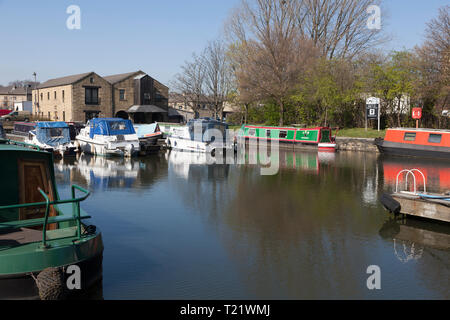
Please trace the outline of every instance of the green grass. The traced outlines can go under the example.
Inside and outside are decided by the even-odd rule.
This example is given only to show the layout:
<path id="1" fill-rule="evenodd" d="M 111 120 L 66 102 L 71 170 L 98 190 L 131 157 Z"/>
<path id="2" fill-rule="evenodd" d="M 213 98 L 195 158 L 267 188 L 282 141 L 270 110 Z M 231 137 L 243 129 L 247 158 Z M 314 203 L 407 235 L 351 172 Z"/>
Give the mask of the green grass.
<path id="1" fill-rule="evenodd" d="M 363 128 L 353 128 L 349 129 L 341 129 L 336 136 L 341 137 L 364 138 L 375 138 L 379 137 L 384 138 L 386 131 L 387 130 L 376 131 L 378 130 L 371 129 L 367 129 L 367 131 Z"/>

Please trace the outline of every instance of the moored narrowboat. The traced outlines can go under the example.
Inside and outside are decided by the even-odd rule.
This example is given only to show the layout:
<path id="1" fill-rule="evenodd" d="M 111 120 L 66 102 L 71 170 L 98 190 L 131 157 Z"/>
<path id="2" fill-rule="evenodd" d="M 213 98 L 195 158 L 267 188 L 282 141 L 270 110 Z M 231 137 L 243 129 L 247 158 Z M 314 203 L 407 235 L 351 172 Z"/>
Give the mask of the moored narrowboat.
<path id="1" fill-rule="evenodd" d="M 86 289 L 101 280 L 103 245 L 100 229 L 85 222 L 90 218 L 80 207 L 80 203 L 89 196 L 89 191 L 75 185 L 71 189 L 71 199 L 61 201 L 56 186 L 52 154 L 20 146 L 11 141 L 3 140 L 0 143 L 0 160 L 4 169 L 0 186 L 0 299 L 54 299 L 61 298 L 73 292 L 67 287 L 68 267 L 77 265 L 80 271 L 81 290 Z"/>
<path id="2" fill-rule="evenodd" d="M 238 137 L 249 141 L 258 140 L 264 140 L 271 141 L 276 140 L 280 142 L 280 145 L 287 144 L 299 147 L 307 147 L 318 148 L 324 151 L 334 151 L 336 147 L 335 139 L 332 135 L 332 129 L 328 127 L 305 128 L 285 127 L 257 126 L 253 125 L 243 125 L 239 133 Z"/>
<path id="3" fill-rule="evenodd" d="M 407 156 L 432 157 L 450 159 L 450 130 L 422 129 L 398 128 L 394 128 L 392 129 L 388 129 L 384 139 L 377 139 L 375 142 L 380 152 L 388 154 Z"/>

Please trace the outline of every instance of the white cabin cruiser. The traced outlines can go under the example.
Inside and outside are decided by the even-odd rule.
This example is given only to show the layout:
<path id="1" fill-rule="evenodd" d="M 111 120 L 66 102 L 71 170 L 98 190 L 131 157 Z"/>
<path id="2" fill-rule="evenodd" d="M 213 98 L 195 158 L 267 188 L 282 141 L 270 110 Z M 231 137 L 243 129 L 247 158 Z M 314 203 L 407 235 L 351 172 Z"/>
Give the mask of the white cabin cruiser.
<path id="1" fill-rule="evenodd" d="M 24 142 L 38 146 L 41 149 L 54 153 L 54 155 L 63 157 L 68 156 L 75 156 L 76 146 L 71 142 L 69 126 L 64 122 L 38 122 L 34 125 L 34 129 L 28 132 L 28 137 L 24 139 Z"/>
<path id="2" fill-rule="evenodd" d="M 195 119 L 188 122 L 186 126 L 174 127 L 170 128 L 166 142 L 170 149 L 175 149 L 189 151 L 201 152 L 213 154 L 217 151 L 222 150 L 233 150 L 233 141 L 227 141 L 227 134 L 228 124 L 207 118 L 203 118 L 201 119 Z"/>
<path id="3" fill-rule="evenodd" d="M 82 151 L 86 153 L 105 156 L 124 156 L 128 157 L 137 155 L 140 150 L 140 146 L 138 137 L 130 120 L 126 120 L 119 118 L 94 118 L 89 121 L 85 128 L 81 129 L 76 138 Z"/>

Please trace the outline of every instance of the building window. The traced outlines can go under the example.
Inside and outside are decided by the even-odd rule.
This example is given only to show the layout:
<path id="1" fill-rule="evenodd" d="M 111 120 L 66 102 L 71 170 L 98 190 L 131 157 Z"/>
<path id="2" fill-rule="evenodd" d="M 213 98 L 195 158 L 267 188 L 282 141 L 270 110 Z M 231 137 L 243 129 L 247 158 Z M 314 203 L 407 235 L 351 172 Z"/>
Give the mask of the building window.
<path id="1" fill-rule="evenodd" d="M 442 135 L 443 134 L 430 134 L 429 137 L 428 142 L 431 143 L 441 143 Z"/>
<path id="2" fill-rule="evenodd" d="M 48 120 L 52 119 L 51 118 L 50 112 L 48 112 Z"/>
<path id="3" fill-rule="evenodd" d="M 119 92 L 119 99 L 121 100 L 125 100 L 125 89 L 120 89 Z"/>
<path id="4" fill-rule="evenodd" d="M 54 92 L 54 98 L 56 101 L 57 98 L 57 94 L 55 90 Z"/>
<path id="5" fill-rule="evenodd" d="M 63 89 L 62 91 L 62 102 L 64 102 L 65 95 L 65 91 Z"/>
<path id="6" fill-rule="evenodd" d="M 63 120 L 65 123 L 65 111 L 63 111 Z"/>
<path id="7" fill-rule="evenodd" d="M 43 93 L 40 94 L 40 98 L 43 102 Z"/>
<path id="8" fill-rule="evenodd" d="M 48 91 L 47 96 L 47 100 L 50 100 L 50 93 Z"/>
<path id="9" fill-rule="evenodd" d="M 98 88 L 85 88 L 85 104 L 90 105 L 97 105 L 99 104 L 98 93 Z"/>
<path id="10" fill-rule="evenodd" d="M 94 78 L 92 77 L 90 77 L 90 82 L 91 84 L 94 83 Z"/>

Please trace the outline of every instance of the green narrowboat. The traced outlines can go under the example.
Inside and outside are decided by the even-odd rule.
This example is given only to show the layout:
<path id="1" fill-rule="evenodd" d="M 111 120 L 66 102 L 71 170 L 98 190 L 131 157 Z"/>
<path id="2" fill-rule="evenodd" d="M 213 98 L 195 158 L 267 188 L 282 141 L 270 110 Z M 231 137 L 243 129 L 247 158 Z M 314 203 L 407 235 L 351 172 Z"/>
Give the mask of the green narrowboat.
<path id="1" fill-rule="evenodd" d="M 238 137 L 249 141 L 254 140 L 269 140 L 267 141 L 277 140 L 281 143 L 288 144 L 292 144 L 296 146 L 310 146 L 325 150 L 334 150 L 336 147 L 335 140 L 332 136 L 332 129 L 328 127 L 305 128 L 285 127 L 258 126 L 254 125 L 243 125 L 240 130 Z"/>
<path id="2" fill-rule="evenodd" d="M 41 151 L 37 148 L 31 149 L 23 143 L 0 139 L 0 161 L 2 169 L 0 188 L 0 299 L 50 299 L 69 296 L 73 293 L 78 293 L 99 282 L 102 276 L 103 243 L 100 229 L 86 223 L 86 219 L 90 218 L 80 207 L 80 203 L 90 195 L 88 191 L 74 184 L 71 188 L 71 199 L 61 201 L 56 187 L 52 153 Z M 82 286 L 67 287 L 68 280 L 73 280 Z M 73 279 L 68 270 L 74 270 L 78 279 Z"/>

